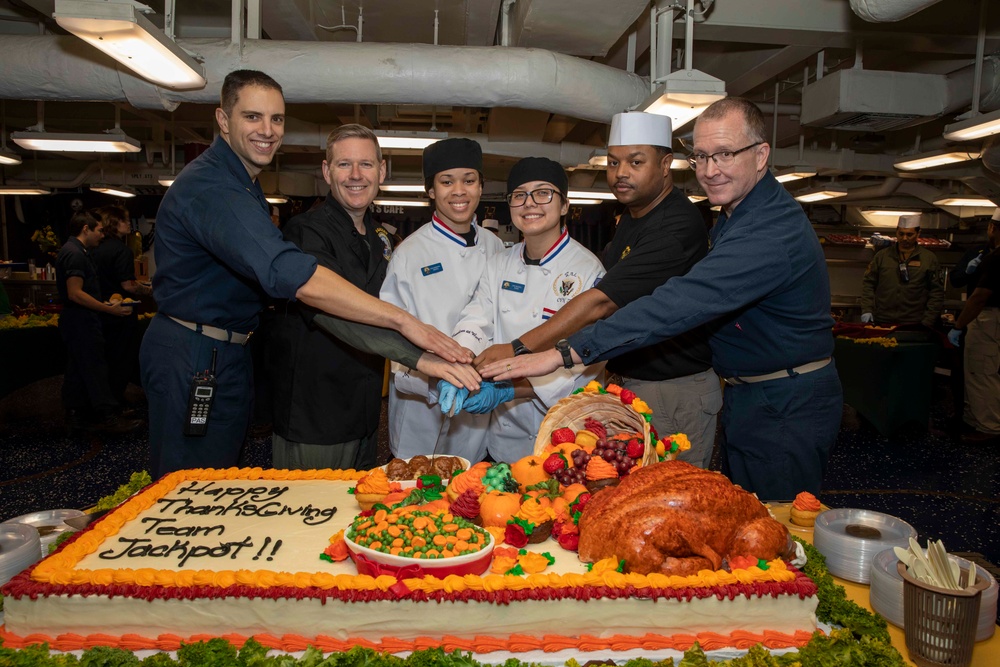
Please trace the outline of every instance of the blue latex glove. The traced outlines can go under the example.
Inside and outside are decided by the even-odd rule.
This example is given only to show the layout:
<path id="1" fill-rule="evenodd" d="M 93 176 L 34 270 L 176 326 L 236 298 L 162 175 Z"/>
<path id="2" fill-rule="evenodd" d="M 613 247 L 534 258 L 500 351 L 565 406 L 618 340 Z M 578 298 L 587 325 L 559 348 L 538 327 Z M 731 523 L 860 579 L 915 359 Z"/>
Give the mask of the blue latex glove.
<path id="1" fill-rule="evenodd" d="M 866 324 L 874 322 L 873 321 L 873 317 L 872 313 L 863 313 L 861 316 L 861 322 Z"/>
<path id="2" fill-rule="evenodd" d="M 967 265 L 966 269 L 966 273 L 971 274 L 975 272 L 978 268 L 982 260 L 982 256 L 978 255 L 970 261 Z"/>
<path id="3" fill-rule="evenodd" d="M 952 329 L 947 335 L 949 342 L 956 347 L 960 347 L 960 339 L 962 330 L 956 329 Z"/>
<path id="4" fill-rule="evenodd" d="M 437 387 L 439 394 L 438 400 L 442 414 L 449 414 L 454 406 L 454 414 L 458 414 L 461 410 L 465 401 L 469 394 L 469 390 L 464 388 L 458 388 L 447 381 L 442 379 L 438 381 Z"/>
<path id="5" fill-rule="evenodd" d="M 472 395 L 464 402 L 464 409 L 468 412 L 474 414 L 483 414 L 491 412 L 503 403 L 514 399 L 515 391 L 512 383 L 505 381 L 497 382 L 483 381 L 478 393 Z"/>

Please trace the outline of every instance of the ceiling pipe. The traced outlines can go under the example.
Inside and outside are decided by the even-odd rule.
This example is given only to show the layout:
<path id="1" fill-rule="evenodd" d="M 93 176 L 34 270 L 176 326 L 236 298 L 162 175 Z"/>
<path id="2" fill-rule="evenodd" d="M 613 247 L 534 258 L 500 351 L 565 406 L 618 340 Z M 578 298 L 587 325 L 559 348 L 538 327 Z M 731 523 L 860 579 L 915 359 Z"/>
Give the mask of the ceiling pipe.
<path id="1" fill-rule="evenodd" d="M 201 90 L 178 91 L 162 89 L 118 68 L 117 63 L 72 36 L 0 36 L 0 98 L 70 101 L 126 101 L 139 108 L 175 109 L 181 102 L 216 104 L 225 74 L 240 67 L 265 71 L 282 84 L 287 103 L 325 103 L 426 104 L 534 109 L 597 122 L 609 122 L 614 114 L 639 105 L 649 96 L 647 78 L 579 58 L 540 49 L 513 47 L 472 47 L 399 44 L 308 42 L 249 40 L 240 49 L 220 40 L 185 40 L 178 42 L 203 56 L 207 85 Z M 319 75 L 336 71 L 337 77 Z"/>
<path id="2" fill-rule="evenodd" d="M 915 14 L 937 3 L 941 0 L 850 0 L 850 5 L 855 14 L 864 20 L 871 22 L 896 22 Z"/>

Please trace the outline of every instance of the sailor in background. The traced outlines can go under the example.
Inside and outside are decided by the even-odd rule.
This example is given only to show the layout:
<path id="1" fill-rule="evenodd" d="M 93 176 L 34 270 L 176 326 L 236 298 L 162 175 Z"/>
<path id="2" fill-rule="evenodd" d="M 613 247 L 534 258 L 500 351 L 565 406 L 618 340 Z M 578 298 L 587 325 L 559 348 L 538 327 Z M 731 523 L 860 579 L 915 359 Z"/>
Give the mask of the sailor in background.
<path id="1" fill-rule="evenodd" d="M 423 152 L 423 171 L 426 189 L 435 206 L 432 220 L 408 236 L 393 254 L 380 295 L 381 299 L 405 310 L 424 322 L 445 331 L 452 332 L 463 309 L 473 297 L 489 258 L 503 250 L 503 244 L 494 233 L 476 224 L 476 213 L 483 187 L 481 146 L 473 140 L 453 137 L 431 144 Z M 462 456 L 472 461 L 481 460 L 488 416 L 463 413 L 450 418 L 437 407 L 437 382 L 411 368 L 393 363 L 389 399 L 389 435 L 392 455 L 402 458 L 434 453 Z"/>

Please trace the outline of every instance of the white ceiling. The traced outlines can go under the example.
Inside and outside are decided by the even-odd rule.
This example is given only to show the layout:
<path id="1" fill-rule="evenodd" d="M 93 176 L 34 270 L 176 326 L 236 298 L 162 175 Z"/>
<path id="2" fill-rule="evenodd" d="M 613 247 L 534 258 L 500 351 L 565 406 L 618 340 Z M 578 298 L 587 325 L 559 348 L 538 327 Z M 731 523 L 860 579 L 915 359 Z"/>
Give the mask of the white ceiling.
<path id="1" fill-rule="evenodd" d="M 0 99 L 5 99 L 6 132 L 22 130 L 38 121 L 38 100 L 43 100 L 46 130 L 100 131 L 113 126 L 117 105 L 124 130 L 144 143 L 145 152 L 125 159 L 127 178 L 141 184 L 170 163 L 172 137 L 178 166 L 183 162 L 182 144 L 209 142 L 213 136 L 212 112 L 224 72 L 238 66 L 258 67 L 275 75 L 285 88 L 291 122 L 281 161 L 282 192 L 313 194 L 323 135 L 338 123 L 359 121 L 380 130 L 427 131 L 474 136 L 485 144 L 487 178 L 501 183 L 510 164 L 520 156 L 545 154 L 572 168 L 605 143 L 611 114 L 637 105 L 649 91 L 650 2 L 631 0 L 263 0 L 250 6 L 251 30 L 258 16 L 263 43 L 248 38 L 239 49 L 231 44 L 233 1 L 177 2 L 176 38 L 183 47 L 204 58 L 209 84 L 203 91 L 162 91 L 119 71 L 118 65 L 60 29 L 51 18 L 55 0 L 0 0 Z M 932 192 L 965 187 L 1000 201 L 1000 177 L 979 161 L 927 173 L 897 175 L 891 165 L 897 155 L 943 147 L 942 127 L 970 109 L 982 3 L 986 1 L 981 111 L 1000 108 L 1000 70 L 990 55 L 1000 51 L 1000 3 L 988 0 L 855 0 L 888 13 L 910 8 L 914 15 L 896 22 L 869 23 L 852 11 L 849 0 L 714 0 L 694 24 L 693 66 L 725 81 L 728 94 L 747 96 L 761 105 L 775 131 L 775 167 L 812 163 L 820 168 L 819 182 L 834 178 L 857 190 L 856 203 L 925 207 Z M 880 112 L 919 109 L 907 128 L 831 130 L 826 107 L 846 97 L 833 90 L 836 71 L 858 69 L 928 75 L 924 77 L 890 76 L 854 101 L 878 119 Z M 23 166 L 3 169 L 7 182 L 29 179 L 71 185 L 100 178 L 92 155 L 70 158 L 26 155 Z M 419 155 L 393 154 L 392 177 L 419 179 Z M 806 111 L 819 106 L 821 121 L 802 126 L 803 78 L 814 87 L 818 62 L 824 67 L 824 81 L 807 94 Z M 683 66 L 684 24 L 680 14 L 673 31 L 674 67 Z M 604 186 L 602 173 L 579 169 L 572 174 L 574 186 Z M 675 178 L 685 188 L 696 189 L 691 173 L 679 172 Z M 162 24 L 163 0 L 152 0 L 153 21 Z M 681 154 L 686 127 L 675 132 L 675 151 Z M 121 157 L 106 159 L 105 170 L 121 169 Z M 985 162 L 999 163 L 988 150 Z M 848 71 L 841 79 L 859 80 Z"/>

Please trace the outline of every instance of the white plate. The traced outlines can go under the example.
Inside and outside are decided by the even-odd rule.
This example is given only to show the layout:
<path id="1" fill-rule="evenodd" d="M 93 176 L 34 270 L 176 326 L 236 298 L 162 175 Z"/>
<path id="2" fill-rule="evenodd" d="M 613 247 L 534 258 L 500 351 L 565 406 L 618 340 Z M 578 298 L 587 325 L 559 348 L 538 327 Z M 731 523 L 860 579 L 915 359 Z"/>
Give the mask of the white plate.
<path id="1" fill-rule="evenodd" d="M 64 523 L 65 519 L 85 515 L 82 511 L 74 509 L 56 509 L 29 513 L 5 521 L 9 523 L 17 523 L 27 525 L 36 529 L 40 538 L 40 549 L 43 557 L 48 556 L 48 548 L 58 537 L 62 532 L 75 532 L 76 529 Z"/>
<path id="2" fill-rule="evenodd" d="M 436 570 L 451 570 L 457 568 L 462 568 L 469 570 L 460 574 L 481 574 L 489 568 L 492 559 L 491 555 L 495 545 L 495 540 L 488 531 L 484 531 L 488 539 L 486 546 L 481 550 L 475 553 L 437 559 L 419 559 L 388 554 L 361 546 L 352 540 L 345 534 L 344 538 L 349 550 L 355 554 L 361 553 L 367 558 L 377 563 L 398 568 L 417 565 L 424 569 L 429 574 L 434 575 Z"/>
<path id="3" fill-rule="evenodd" d="M 401 488 L 412 488 L 416 486 L 417 480 L 390 480 L 390 483 L 395 482 L 400 484 Z M 464 457 L 454 456 L 465 466 L 465 470 L 468 470 L 471 466 L 470 461 Z M 451 455 L 442 454 L 440 455 L 427 455 L 427 458 L 432 461 L 437 458 L 445 457 Z M 442 485 L 446 487 L 451 478 L 447 479 L 442 479 Z M 380 469 L 387 473 L 387 464 L 379 467 Z M 403 459 L 407 464 L 414 457 Z"/>

